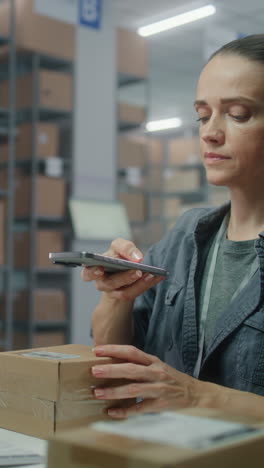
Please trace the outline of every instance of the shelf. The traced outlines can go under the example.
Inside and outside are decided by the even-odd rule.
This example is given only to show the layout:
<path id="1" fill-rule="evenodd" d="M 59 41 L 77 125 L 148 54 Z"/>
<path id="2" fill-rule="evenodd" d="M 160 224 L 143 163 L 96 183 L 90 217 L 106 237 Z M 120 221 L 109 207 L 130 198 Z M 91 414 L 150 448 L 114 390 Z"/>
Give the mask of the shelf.
<path id="1" fill-rule="evenodd" d="M 35 268 L 34 270 L 35 274 L 40 275 L 45 275 L 54 276 L 58 275 L 62 276 L 69 275 L 72 268 L 68 267 L 69 268 L 65 267 L 65 268 L 58 265 L 52 265 L 51 263 L 51 268 L 41 269 L 39 269 Z"/>
<path id="2" fill-rule="evenodd" d="M 118 87 L 119 87 L 136 84 L 141 83 L 146 81 L 146 78 L 144 77 L 140 77 L 133 75 L 119 72 L 117 77 Z"/>
<path id="3" fill-rule="evenodd" d="M 3 46 L 8 44 L 9 42 L 9 38 L 8 38 L 4 36 L 0 36 L 0 46 Z"/>
<path id="4" fill-rule="evenodd" d="M 71 117 L 72 113 L 71 111 L 65 111 L 57 109 L 47 108 L 39 108 L 38 111 L 38 117 L 40 121 L 55 121 L 59 120 L 68 119 Z M 17 110 L 16 115 L 17 115 L 17 119 L 16 119 L 18 124 L 27 121 L 31 121 L 32 119 L 32 109 L 28 108 L 30 109 Z"/>
<path id="5" fill-rule="evenodd" d="M 129 131 L 137 129 L 139 129 L 144 126 L 144 123 L 133 122 L 129 122 L 119 121 L 118 124 L 118 130 L 122 132 L 123 131 Z"/>
<path id="6" fill-rule="evenodd" d="M 73 68 L 73 63 L 74 62 L 43 54 L 37 54 L 30 52 L 25 52 L 23 53 L 19 52 L 16 56 L 16 72 L 17 76 L 27 73 L 30 73 L 32 70 L 32 59 L 35 54 L 39 59 L 39 68 L 44 69 L 62 72 L 72 72 Z M 0 79 L 4 80 L 8 79 L 8 70 L 7 61 L 5 62 L 2 61 L 0 64 Z M 0 46 L 7 43 L 9 41 L 1 43 L 1 36 L 0 38 Z M 8 50 L 5 56 L 6 60 L 8 60 Z M 3 37 L 3 41 L 5 40 Z"/>
<path id="7" fill-rule="evenodd" d="M 46 320 L 48 321 L 42 320 L 44 321 L 33 321 L 33 329 L 36 330 L 42 331 L 47 330 L 64 329 L 68 327 L 69 323 L 67 320 L 60 321 L 56 321 Z M 23 320 L 25 321 L 19 320 L 21 321 L 14 321 L 14 327 L 18 330 L 28 330 L 29 325 L 28 320 Z"/>
<path id="8" fill-rule="evenodd" d="M 8 191 L 3 189 L 0 189 L 0 198 L 6 198 L 8 194 Z"/>

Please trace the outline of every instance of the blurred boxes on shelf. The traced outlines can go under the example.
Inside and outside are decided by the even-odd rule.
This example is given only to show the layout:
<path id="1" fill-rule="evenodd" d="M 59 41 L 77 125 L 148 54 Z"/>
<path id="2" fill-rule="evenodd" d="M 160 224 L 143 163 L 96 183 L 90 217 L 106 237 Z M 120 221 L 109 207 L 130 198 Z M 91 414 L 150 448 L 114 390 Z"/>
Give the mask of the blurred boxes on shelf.
<path id="1" fill-rule="evenodd" d="M 147 172 L 146 177 L 146 181 L 145 186 L 148 192 L 160 192 L 162 191 L 163 177 L 163 170 L 162 166 L 156 165 L 150 165 Z"/>
<path id="2" fill-rule="evenodd" d="M 35 0 L 15 0 L 15 17 L 16 39 L 16 46 L 19 51 L 33 51 L 68 60 L 72 60 L 74 56 L 75 46 L 75 26 L 69 24 L 49 17 L 38 14 Z M 11 2 L 5 1 L 0 3 L 0 27 L 1 35 L 5 36 L 9 35 L 10 16 Z"/>
<path id="3" fill-rule="evenodd" d="M 147 139 L 148 151 L 148 161 L 150 166 L 153 165 L 160 165 L 160 167 L 162 167 L 163 159 L 163 150 L 161 141 L 158 139 L 153 138 L 149 138 Z"/>
<path id="4" fill-rule="evenodd" d="M 196 191 L 200 189 L 200 173 L 198 169 L 181 170 L 169 167 L 163 171 L 163 190 L 165 193 L 172 192 L 187 192 Z"/>
<path id="5" fill-rule="evenodd" d="M 38 77 L 38 106 L 42 109 L 53 109 L 61 111 L 71 111 L 72 107 L 72 79 L 71 75 L 65 73 L 47 70 L 40 70 L 37 75 Z M 29 73 L 16 78 L 16 109 L 21 110 L 30 109 L 33 104 L 33 96 L 32 92 L 33 86 L 33 75 Z M 0 106 L 6 108 L 8 107 L 8 81 L 0 81 Z"/>
<path id="6" fill-rule="evenodd" d="M 124 205 L 126 209 L 128 216 L 130 222 L 142 222 L 146 220 L 147 214 L 146 197 L 144 193 L 139 191 L 137 192 L 118 192 L 118 198 Z"/>
<path id="7" fill-rule="evenodd" d="M 0 265 L 4 265 L 6 260 L 6 242 L 5 244 L 6 234 L 5 232 L 6 228 L 6 203 L 4 200 L 0 200 Z"/>
<path id="8" fill-rule="evenodd" d="M 136 77 L 143 78 L 147 77 L 148 71 L 147 48 L 147 44 L 146 40 L 142 37 L 135 31 L 118 28 L 117 31 L 117 71 L 126 75 L 131 75 Z"/>
<path id="9" fill-rule="evenodd" d="M 224 204 L 230 201 L 230 194 L 227 188 L 222 187 L 218 187 L 210 186 L 209 194 L 208 199 L 209 197 L 209 204 L 215 206 L 219 206 Z"/>
<path id="10" fill-rule="evenodd" d="M 120 136 L 118 139 L 118 163 L 117 161 L 118 168 L 124 169 L 134 167 L 144 168 L 146 164 L 147 156 L 147 147 L 146 143 L 128 137 Z"/>
<path id="11" fill-rule="evenodd" d="M 109 386 L 114 384 L 108 380 L 92 377 L 91 366 L 118 362 L 110 358 L 102 358 L 96 357 L 89 346 L 71 344 L 63 346 L 49 347 L 21 351 L 0 353 L 0 391 L 1 395 L 0 414 L 0 427 L 24 433 L 37 437 L 50 437 L 54 432 L 78 426 L 86 425 L 90 422 L 109 418 L 105 409 L 113 405 L 117 406 L 123 402 L 104 400 L 96 400 L 93 394 L 93 386 Z M 117 384 L 121 385 L 125 382 L 120 379 Z"/>
<path id="12" fill-rule="evenodd" d="M 49 123 L 42 123 L 40 122 L 36 124 L 36 157 L 41 158 L 52 157 L 58 155 L 59 141 L 59 130 L 57 125 Z M 21 160 L 26 160 L 32 157 L 33 150 L 32 146 L 33 142 L 33 128 L 31 124 L 27 123 L 23 123 L 17 127 L 16 138 L 16 159 Z M 0 146 L 0 161 L 7 161 L 9 157 L 8 151 L 9 147 L 8 143 L 2 143 Z"/>
<path id="13" fill-rule="evenodd" d="M 112 468 L 122 467 L 139 468 L 246 468 L 253 466 L 257 468 L 262 468 L 263 464 L 264 447 L 263 422 L 235 416 L 219 410 L 203 408 L 198 409 L 175 411 L 165 411 L 158 414 L 151 414 L 135 416 L 125 421 L 103 422 L 95 423 L 87 427 L 77 428 L 57 435 L 49 441 L 48 458 L 48 468 L 103 468 L 107 467 Z"/>
<path id="14" fill-rule="evenodd" d="M 133 226 L 132 233 L 133 231 L 133 241 L 136 245 L 141 246 L 141 245 L 145 246 L 149 246 L 159 241 L 162 237 L 164 233 L 164 222 L 157 220 L 149 220 L 142 225 Z"/>
<path id="15" fill-rule="evenodd" d="M 118 105 L 118 118 L 119 122 L 126 124 L 135 124 L 139 125 L 145 122 L 146 118 L 146 111 L 145 107 L 133 105 L 128 103 L 122 102 L 121 101 Z"/>
<path id="16" fill-rule="evenodd" d="M 172 165 L 197 164 L 201 163 L 200 155 L 200 151 L 199 138 L 197 137 L 193 137 L 191 138 L 181 138 L 173 139 L 169 140 L 168 145 L 168 165 Z"/>
<path id="17" fill-rule="evenodd" d="M 54 178 L 41 175 L 37 175 L 36 180 L 36 216 L 49 217 L 56 217 L 61 218 L 65 215 L 66 191 L 66 183 L 64 179 L 60 178 Z M 30 176 L 21 176 L 16 181 L 15 213 L 19 217 L 28 216 L 30 212 L 31 194 Z"/>
<path id="18" fill-rule="evenodd" d="M 38 230 L 36 233 L 36 249 L 35 256 L 36 260 L 35 264 L 35 268 L 44 269 L 61 268 L 58 266 L 56 266 L 51 263 L 48 257 L 49 252 L 58 252 L 64 250 L 64 237 L 63 233 L 59 231 L 43 230 Z M 30 245 L 31 239 L 28 231 L 23 231 L 19 232 L 14 232 L 14 264 L 16 268 L 28 268 L 30 261 Z"/>
<path id="19" fill-rule="evenodd" d="M 34 348 L 56 346 L 60 346 L 65 345 L 65 331 L 34 331 L 32 338 L 32 345 Z M 14 331 L 13 342 L 13 350 L 25 349 L 28 348 L 29 338 L 27 331 Z M 1 421 L 0 426 L 1 428 Z"/>
<path id="20" fill-rule="evenodd" d="M 150 197 L 149 202 L 149 217 L 152 218 L 159 217 L 168 218 L 172 218 L 176 219 L 178 215 L 181 208 L 181 199 L 176 197 L 170 197 L 159 195 L 161 196 L 154 196 Z"/>
<path id="21" fill-rule="evenodd" d="M 66 320 L 66 304 L 65 291 L 58 289 L 41 289 L 39 288 L 32 291 L 33 297 L 33 321 L 53 322 Z M 13 317 L 15 321 L 22 321 L 26 322 L 29 318 L 29 294 L 28 290 L 22 290 L 14 293 L 13 296 Z M 5 315 L 4 306 L 4 298 L 0 303 L 0 319 L 4 319 Z"/>
<path id="22" fill-rule="evenodd" d="M 66 195 L 66 181 L 62 178 L 48 177 L 44 175 L 37 175 L 35 181 L 36 187 L 36 200 L 35 198 L 36 207 L 35 216 L 55 218 L 63 218 L 65 213 Z M 32 194 L 31 180 L 27 172 L 21 169 L 16 169 L 15 172 L 15 217 L 26 217 L 30 215 L 31 209 Z M 0 170 L 0 189 L 7 189 L 7 170 Z"/>

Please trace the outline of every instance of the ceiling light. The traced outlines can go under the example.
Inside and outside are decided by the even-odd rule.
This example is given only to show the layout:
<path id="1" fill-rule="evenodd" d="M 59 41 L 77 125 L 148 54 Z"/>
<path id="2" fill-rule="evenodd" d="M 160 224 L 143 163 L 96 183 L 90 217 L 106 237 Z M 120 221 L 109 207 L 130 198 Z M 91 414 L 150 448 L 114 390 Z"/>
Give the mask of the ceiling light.
<path id="1" fill-rule="evenodd" d="M 145 37 L 149 36 L 180 26 L 203 18 L 211 15 L 216 12 L 216 8 L 212 5 L 207 5 L 205 6 L 170 18 L 160 21 L 156 22 L 146 26 L 140 27 L 138 30 L 138 34 Z"/>
<path id="2" fill-rule="evenodd" d="M 171 119 L 166 119 L 154 121 L 147 122 L 146 125 L 146 129 L 148 132 L 152 132 L 157 131 L 171 129 L 180 127 L 182 124 L 182 122 L 180 118 L 169 118 Z"/>

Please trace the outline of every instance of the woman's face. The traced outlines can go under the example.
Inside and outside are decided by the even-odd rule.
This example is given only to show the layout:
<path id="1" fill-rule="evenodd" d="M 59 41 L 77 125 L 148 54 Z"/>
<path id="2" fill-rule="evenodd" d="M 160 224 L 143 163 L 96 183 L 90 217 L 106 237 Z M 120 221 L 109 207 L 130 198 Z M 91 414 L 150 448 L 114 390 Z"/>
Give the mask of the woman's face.
<path id="1" fill-rule="evenodd" d="M 200 126 L 200 140 L 202 161 L 206 169 L 208 181 L 212 184 L 244 188 L 252 186 L 252 181 L 256 184 L 264 184 L 264 65 L 233 54 L 215 56 L 204 68 L 199 79 L 195 104 Z"/>

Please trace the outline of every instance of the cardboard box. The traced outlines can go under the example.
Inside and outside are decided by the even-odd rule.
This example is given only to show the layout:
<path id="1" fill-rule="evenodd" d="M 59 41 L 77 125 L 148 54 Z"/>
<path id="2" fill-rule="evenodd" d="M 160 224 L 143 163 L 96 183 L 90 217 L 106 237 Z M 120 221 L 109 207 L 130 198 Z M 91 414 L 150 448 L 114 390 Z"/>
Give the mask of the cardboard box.
<path id="1" fill-rule="evenodd" d="M 150 165 L 157 165 L 161 166 L 163 162 L 163 160 L 165 160 L 163 153 L 163 145 L 161 141 L 157 139 L 148 137 L 147 143 L 148 147 L 148 160 Z"/>
<path id="2" fill-rule="evenodd" d="M 60 178 L 53 178 L 41 175 L 37 175 L 36 180 L 36 211 L 35 215 L 38 216 L 59 218 L 63 218 L 65 213 L 66 183 L 64 179 Z M 31 206 L 31 184 L 29 176 L 21 175 L 16 179 L 15 206 L 15 213 L 17 217 L 25 217 L 30 214 Z"/>
<path id="3" fill-rule="evenodd" d="M 163 177 L 163 170 L 162 166 L 156 165 L 151 166 L 147 169 L 146 178 L 146 188 L 148 191 L 155 192 L 160 192 L 162 191 Z"/>
<path id="4" fill-rule="evenodd" d="M 18 51 L 33 51 L 68 60 L 72 60 L 74 56 L 75 46 L 75 26 L 41 15 L 37 14 L 35 8 L 35 0 L 15 0 L 15 8 L 16 46 Z M 0 27 L 1 35 L 6 36 L 9 34 L 10 17 L 10 1 L 5 1 L 0 4 Z"/>
<path id="5" fill-rule="evenodd" d="M 145 122 L 146 118 L 146 110 L 144 107 L 132 105 L 124 102 L 118 104 L 118 116 L 119 122 L 131 124 L 141 124 Z"/>
<path id="6" fill-rule="evenodd" d="M 35 267 L 41 269 L 57 269 L 61 266 L 56 266 L 52 264 L 48 257 L 49 252 L 58 252 L 64 250 L 64 238 L 63 233 L 58 231 L 38 230 L 36 233 L 36 249 L 35 256 L 36 260 Z M 28 268 L 30 263 L 30 237 L 28 231 L 24 231 L 20 232 L 14 232 L 14 264 L 16 268 Z"/>
<path id="7" fill-rule="evenodd" d="M 263 432 L 258 431 L 245 435 L 229 436 L 223 442 L 213 443 L 207 447 L 193 447 L 169 444 L 162 442 L 158 439 L 151 441 L 129 437 L 125 428 L 122 435 L 102 431 L 91 427 L 79 428 L 59 434 L 49 442 L 48 459 L 48 468 L 118 468 L 124 467 L 135 468 L 246 468 L 252 467 L 257 468 L 263 468 L 264 444 L 264 437 Z M 199 416 L 196 426 L 202 418 L 206 418 L 206 424 L 220 419 L 230 423 L 237 420 L 217 411 L 203 409 L 192 417 L 192 421 Z M 149 423 L 144 422 L 145 432 L 150 426 L 152 418 L 156 420 L 151 425 L 159 426 L 160 415 L 148 415 Z M 186 410 L 173 413 L 181 418 L 193 415 Z M 175 442 L 178 438 L 179 429 L 179 423 L 175 432 Z M 168 428 L 163 423 L 160 427 L 161 432 Z M 182 432 L 186 431 L 186 427 L 182 427 Z M 137 423 L 140 427 L 140 418 Z M 134 421 L 134 430 L 137 425 Z M 173 424 L 170 429 L 173 431 Z"/>
<path id="8" fill-rule="evenodd" d="M 147 146 L 145 143 L 135 140 L 131 138 L 123 137 L 119 137 L 118 142 L 118 168 L 124 169 L 126 168 L 135 167 L 144 168 L 146 164 L 147 156 Z"/>
<path id="9" fill-rule="evenodd" d="M 163 173 L 163 190 L 165 193 L 172 192 L 187 192 L 196 191 L 200 189 L 200 173 L 198 169 L 183 170 L 170 168 L 167 168 Z"/>
<path id="10" fill-rule="evenodd" d="M 150 219 L 152 218 L 156 218 L 160 217 L 165 218 L 172 218 L 176 219 L 180 211 L 181 205 L 181 199 L 176 197 L 165 197 L 161 194 L 160 196 L 150 197 L 149 202 L 149 215 Z"/>
<path id="11" fill-rule="evenodd" d="M 97 364 L 105 364 L 115 362 L 110 358 L 102 358 L 96 357 L 89 346 L 71 344 L 60 346 L 25 350 L 26 355 L 21 351 L 0 353 L 0 392 L 1 396 L 0 407 L 0 427 L 20 432 L 37 437 L 49 437 L 55 432 L 69 428 L 86 425 L 90 422 L 107 419 L 106 408 L 113 406 L 113 402 L 108 400 L 96 400 L 93 394 L 94 386 L 109 385 L 109 381 L 92 377 L 91 367 Z M 122 384 L 124 381 L 119 380 L 118 384 Z"/>
<path id="12" fill-rule="evenodd" d="M 72 107 L 72 78 L 69 74 L 47 70 L 42 70 L 38 72 L 38 107 L 44 109 L 53 109 L 61 111 L 71 111 Z M 16 109 L 28 109 L 32 107 L 33 101 L 32 91 L 33 87 L 33 78 L 32 74 L 27 74 L 17 77 L 16 84 Z M 8 106 L 8 81 L 0 81 L 0 107 L 7 108 Z"/>
<path id="13" fill-rule="evenodd" d="M 38 122 L 36 126 L 36 158 L 43 158 L 52 157 L 59 154 L 58 147 L 59 149 L 59 130 L 57 125 L 49 123 L 42 123 Z M 16 148 L 16 159 L 23 160 L 31 159 L 32 155 L 33 131 L 32 125 L 28 123 L 23 123 L 17 127 Z M 0 144 L 0 161 L 7 161 L 9 157 L 8 151 L 9 147 L 8 142 Z"/>
<path id="14" fill-rule="evenodd" d="M 4 200 L 0 200 L 0 265 L 4 265 L 6 260 L 6 245 L 5 241 L 6 237 L 6 203 Z"/>
<path id="15" fill-rule="evenodd" d="M 117 71 L 126 75 L 131 75 L 140 78 L 146 78 L 148 73 L 147 45 L 147 41 L 143 37 L 139 36 L 137 32 L 123 29 L 119 28 L 117 31 Z"/>
<path id="16" fill-rule="evenodd" d="M 33 321 L 46 321 L 53 322 L 66 320 L 66 302 L 65 291 L 58 289 L 50 289 L 45 288 L 41 289 L 37 289 L 32 292 L 33 298 Z M 29 294 L 28 290 L 21 290 L 13 294 L 13 317 L 15 321 L 21 321 L 26 322 L 29 318 Z M 4 319 L 5 315 L 4 300 L 0 302 L 0 319 Z"/>
<path id="17" fill-rule="evenodd" d="M 200 145 L 198 137 L 194 137 L 190 138 L 181 138 L 173 139 L 169 140 L 168 145 L 168 165 L 181 164 L 179 165 L 186 164 L 197 164 L 201 162 L 200 157 Z"/>
<path id="18" fill-rule="evenodd" d="M 128 192 L 120 192 L 118 195 L 118 199 L 123 203 L 127 211 L 128 217 L 130 222 L 141 222 L 145 221 L 147 215 L 146 208 L 147 210 L 146 203 L 146 198 L 144 193 L 136 192 L 126 193 Z"/>
<path id="19" fill-rule="evenodd" d="M 36 330 L 33 334 L 32 343 L 33 348 L 59 346 L 65 345 L 65 331 L 42 331 L 36 332 Z M 15 331 L 13 338 L 13 350 L 29 349 L 29 334 L 25 331 Z"/>

